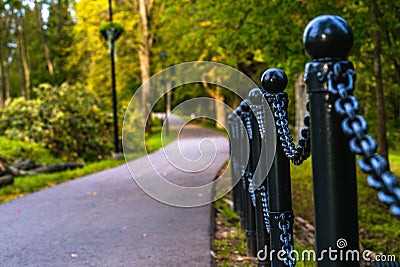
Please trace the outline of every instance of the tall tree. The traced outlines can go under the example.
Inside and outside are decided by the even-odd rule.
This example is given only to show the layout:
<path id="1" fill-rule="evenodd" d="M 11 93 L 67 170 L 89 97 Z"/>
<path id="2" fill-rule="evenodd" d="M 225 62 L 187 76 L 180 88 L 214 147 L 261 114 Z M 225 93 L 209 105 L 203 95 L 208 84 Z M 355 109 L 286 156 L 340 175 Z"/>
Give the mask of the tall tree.
<path id="1" fill-rule="evenodd" d="M 11 0 L 7 1 L 4 1 L 1 10 L 1 26 L 0 49 L 0 65 L 1 86 L 1 104 L 4 108 L 5 101 L 9 98 L 10 94 L 10 70 L 11 66 L 10 66 L 15 47 L 13 41 L 13 36 L 12 34 L 15 30 L 15 26 L 13 22 L 14 16 L 13 17 L 14 7 L 15 1 Z"/>
<path id="2" fill-rule="evenodd" d="M 150 66 L 150 51 L 152 40 L 150 34 L 150 14 L 152 7 L 153 1 L 149 0 L 138 0 L 139 2 L 140 25 L 140 29 L 139 33 L 140 37 L 140 45 L 138 51 L 141 73 L 141 77 L 143 86 L 142 91 L 142 104 L 143 112 L 144 116 L 151 113 L 149 111 L 151 105 L 150 102 L 151 87 L 150 82 L 151 73 Z M 149 133 L 151 129 L 151 121 L 146 117 L 144 117 L 145 129 L 146 133 Z"/>
<path id="3" fill-rule="evenodd" d="M 40 32 L 40 36 L 43 48 L 44 49 L 46 62 L 49 74 L 54 77 L 54 67 L 51 56 L 47 38 L 45 30 L 45 25 L 42 14 L 43 5 L 43 1 L 35 0 L 34 3 L 36 17 L 37 21 L 37 25 Z"/>
<path id="4" fill-rule="evenodd" d="M 74 9 L 75 13 L 72 18 L 75 23 L 72 28 L 73 45 L 69 51 L 64 71 L 68 73 L 67 81 L 71 83 L 82 83 L 87 85 L 89 89 L 96 93 L 107 105 L 111 106 L 111 100 L 110 63 L 107 43 L 99 32 L 100 24 L 108 22 L 108 0 L 102 0 L 96 1 L 88 0 L 82 0 L 75 3 Z M 119 97 L 126 97 L 129 101 L 133 93 L 141 85 L 140 69 L 138 57 L 138 33 L 139 15 L 135 12 L 137 9 L 136 1 L 126 0 L 116 0 L 113 4 L 113 21 L 120 24 L 124 27 L 125 31 L 115 44 L 115 60 L 117 92 Z"/>
<path id="5" fill-rule="evenodd" d="M 31 71 L 28 57 L 27 48 L 25 40 L 25 28 L 23 22 L 21 22 L 22 18 L 22 14 L 20 14 L 20 26 L 19 24 L 20 29 L 18 32 L 18 44 L 20 51 L 20 55 L 23 67 L 24 77 L 23 81 L 24 80 L 25 84 L 23 88 L 23 90 L 25 90 L 24 96 L 28 99 L 30 98 L 31 86 Z"/>
<path id="6" fill-rule="evenodd" d="M 372 28 L 373 46 L 374 44 L 373 52 L 374 61 L 373 68 L 373 72 L 375 80 L 376 103 L 378 115 L 378 133 L 379 153 L 384 157 L 389 165 L 388 156 L 388 146 L 386 134 L 387 133 L 386 124 L 385 104 L 384 99 L 384 92 L 382 72 L 382 66 L 381 59 L 382 53 L 381 36 L 381 32 L 379 22 L 380 16 L 380 10 L 378 4 L 376 0 L 371 0 L 371 20 Z"/>
<path id="7" fill-rule="evenodd" d="M 52 62 L 54 66 L 55 83 L 60 84 L 69 79 L 67 70 L 66 69 L 67 61 L 72 49 L 73 44 L 72 31 L 74 24 L 72 20 L 70 9 L 73 4 L 73 0 L 54 0 L 49 3 L 49 16 L 46 23 L 47 29 L 46 29 Z"/>

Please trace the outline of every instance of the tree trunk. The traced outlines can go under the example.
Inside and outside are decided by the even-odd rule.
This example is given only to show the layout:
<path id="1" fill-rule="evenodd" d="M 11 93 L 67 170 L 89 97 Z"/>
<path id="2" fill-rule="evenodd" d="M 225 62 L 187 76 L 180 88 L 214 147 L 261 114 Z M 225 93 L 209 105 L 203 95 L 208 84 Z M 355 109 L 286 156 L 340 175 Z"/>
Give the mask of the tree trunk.
<path id="1" fill-rule="evenodd" d="M 2 54 L 0 49 L 0 81 L 1 103 L 1 107 L 4 108 L 5 102 L 5 92 L 4 83 L 3 68 L 4 70 L 3 66 Z"/>
<path id="2" fill-rule="evenodd" d="M 386 134 L 387 131 L 386 126 L 386 117 L 385 112 L 384 93 L 382 73 L 381 58 L 382 51 L 381 50 L 381 34 L 379 26 L 379 20 L 380 14 L 378 5 L 376 0 L 371 0 L 371 22 L 373 29 L 372 33 L 373 37 L 374 50 L 373 51 L 374 63 L 373 70 L 376 84 L 375 88 L 376 98 L 377 111 L 378 129 L 377 133 L 379 146 L 378 151 L 381 156 L 385 158 L 389 167 L 388 154 L 388 146 Z"/>
<path id="3" fill-rule="evenodd" d="M 7 59 L 4 59 L 3 62 L 4 74 L 3 72 L 4 78 L 4 98 L 4 103 L 10 96 L 10 65 Z"/>
<path id="4" fill-rule="evenodd" d="M 14 176 L 9 174 L 5 175 L 0 177 L 0 187 L 11 184 L 13 184 L 14 180 Z"/>
<path id="5" fill-rule="evenodd" d="M 43 19 L 41 13 L 41 8 L 37 0 L 35 0 L 35 7 L 37 15 L 38 24 L 39 28 L 41 34 L 40 35 L 41 41 L 44 49 L 46 62 L 47 64 L 48 70 L 51 76 L 54 76 L 54 67 L 51 59 L 50 50 L 46 39 L 46 35 L 44 30 L 43 28 L 44 24 Z"/>
<path id="6" fill-rule="evenodd" d="M 297 76 L 295 86 L 295 105 L 296 109 L 295 122 L 295 134 L 298 141 L 301 136 L 301 130 L 304 125 L 304 118 L 307 113 L 306 107 L 306 103 L 308 98 L 306 90 L 306 86 L 303 79 L 304 79 L 304 75 L 301 74 Z"/>
<path id="7" fill-rule="evenodd" d="M 149 23 L 149 10 L 148 1 L 144 0 L 139 0 L 139 10 L 141 26 L 140 31 L 140 35 L 141 45 L 138 50 L 139 59 L 141 72 L 142 84 L 142 102 L 143 110 L 142 108 L 143 116 L 143 122 L 145 126 L 145 132 L 150 134 L 151 128 L 151 121 L 146 119 L 148 114 L 149 116 L 151 105 L 150 101 L 151 87 L 150 82 L 145 81 L 149 81 L 151 75 L 150 70 L 150 46 Z"/>
<path id="8" fill-rule="evenodd" d="M 391 55 L 389 60 L 393 63 L 394 67 L 395 74 L 394 77 L 396 83 L 400 84 L 400 61 L 397 57 L 393 57 Z M 386 39 L 389 49 L 394 51 L 398 51 L 400 50 L 396 44 L 395 40 L 394 42 L 393 34 L 386 29 L 385 33 L 386 37 Z M 394 120 L 396 121 L 400 121 L 400 99 L 392 99 L 392 103 L 394 107 Z"/>
<path id="9" fill-rule="evenodd" d="M 17 168 L 18 167 L 10 166 L 9 169 L 10 171 L 13 176 L 21 176 L 34 175 L 42 173 L 51 173 L 64 171 L 69 170 L 71 170 L 83 167 L 83 164 L 79 163 L 72 163 L 66 162 L 64 163 L 60 163 L 52 165 L 44 165 L 30 169 L 26 170 Z"/>
<path id="10" fill-rule="evenodd" d="M 215 106 L 216 118 L 217 124 L 216 122 L 216 127 L 221 129 L 225 127 L 227 128 L 226 116 L 225 107 L 223 104 L 224 102 L 224 97 L 222 93 L 222 87 L 220 86 L 216 86 L 216 92 L 215 96 L 216 102 Z M 222 102 L 223 103 L 218 103 L 218 102 Z"/>
<path id="11" fill-rule="evenodd" d="M 22 49 L 21 45 L 20 38 L 18 38 L 16 54 L 18 63 L 18 67 L 19 77 L 21 88 L 21 96 L 23 96 L 26 100 L 26 86 L 24 70 L 23 66 L 22 53 Z M 20 35 L 18 32 L 18 36 Z"/>
<path id="12" fill-rule="evenodd" d="M 24 85 L 25 91 L 25 98 L 28 99 L 30 98 L 31 84 L 31 72 L 28 60 L 27 52 L 27 48 L 25 42 L 24 29 L 22 29 L 19 33 L 18 37 L 21 50 L 21 58 L 24 72 L 24 76 L 25 86 Z"/>

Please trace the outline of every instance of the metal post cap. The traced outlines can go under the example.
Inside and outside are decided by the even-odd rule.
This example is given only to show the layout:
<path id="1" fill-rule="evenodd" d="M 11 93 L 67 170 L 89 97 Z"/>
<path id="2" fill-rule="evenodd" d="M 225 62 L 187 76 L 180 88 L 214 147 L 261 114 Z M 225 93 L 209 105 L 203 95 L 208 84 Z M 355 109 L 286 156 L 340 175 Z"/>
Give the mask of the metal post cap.
<path id="1" fill-rule="evenodd" d="M 261 82 L 264 89 L 268 92 L 283 92 L 285 89 L 287 85 L 288 81 L 287 76 L 283 70 L 276 68 L 272 68 L 267 70 L 262 74 L 261 78 Z"/>
<path id="2" fill-rule="evenodd" d="M 342 59 L 346 58 L 352 47 L 354 39 L 352 30 L 346 20 L 339 16 L 333 15 L 322 15 L 315 18 L 309 22 L 304 31 L 303 38 L 303 43 L 308 55 L 313 59 L 341 58 Z"/>
<path id="3" fill-rule="evenodd" d="M 262 104 L 263 96 L 263 91 L 259 88 L 253 88 L 249 93 L 249 100 L 250 100 L 252 104 L 256 105 L 260 105 Z"/>

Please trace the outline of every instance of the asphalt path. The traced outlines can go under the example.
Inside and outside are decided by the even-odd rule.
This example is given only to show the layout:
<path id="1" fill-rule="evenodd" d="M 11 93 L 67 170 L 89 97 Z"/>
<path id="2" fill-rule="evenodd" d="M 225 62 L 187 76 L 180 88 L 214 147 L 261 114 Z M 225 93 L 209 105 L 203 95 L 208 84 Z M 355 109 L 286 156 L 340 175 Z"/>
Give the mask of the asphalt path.
<path id="1" fill-rule="evenodd" d="M 163 204 L 148 195 L 133 181 L 126 164 L 118 167 L 87 176 L 34 193 L 0 205 L 0 266 L 153 266 L 210 266 L 211 259 L 210 250 L 210 222 L 211 206 L 207 205 L 195 208 L 181 208 Z M 227 139 L 214 131 L 190 125 L 181 135 L 179 149 L 187 157 L 195 159 L 210 154 L 213 161 L 204 169 L 195 173 L 171 166 L 173 162 L 165 156 L 164 151 L 158 151 L 150 155 L 151 160 L 168 181 L 185 186 L 198 186 L 211 182 L 229 157 L 229 147 Z M 128 163 L 131 168 L 138 167 L 142 170 L 141 176 L 152 175 L 150 170 L 143 167 L 143 158 Z M 205 137 L 212 141 L 218 153 L 209 147 L 198 148 Z M 167 146 L 166 150 L 176 151 L 179 142 L 174 142 Z"/>

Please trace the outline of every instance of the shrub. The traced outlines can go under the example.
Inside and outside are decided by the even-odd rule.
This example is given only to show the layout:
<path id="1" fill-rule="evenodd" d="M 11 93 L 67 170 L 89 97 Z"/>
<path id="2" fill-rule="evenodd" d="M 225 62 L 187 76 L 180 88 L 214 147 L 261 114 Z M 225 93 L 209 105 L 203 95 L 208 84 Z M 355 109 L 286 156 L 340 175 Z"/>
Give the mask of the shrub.
<path id="1" fill-rule="evenodd" d="M 65 160 L 76 160 L 81 158 L 87 161 L 91 161 L 110 153 L 112 146 L 112 114 L 107 112 L 102 108 L 102 104 L 98 98 L 84 87 L 80 85 L 71 86 L 67 84 L 52 87 L 50 84 L 42 84 L 33 91 L 37 99 L 27 100 L 20 98 L 12 99 L 6 103 L 5 109 L 1 112 L 0 131 L 9 138 L 31 142 L 35 142 L 50 149 L 54 154 L 59 156 Z"/>

